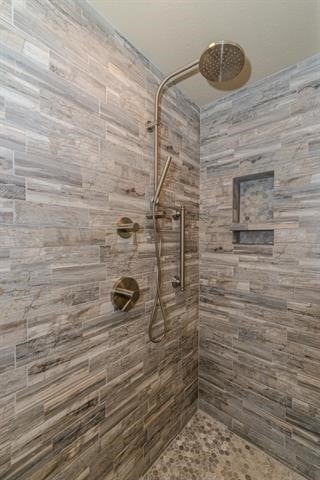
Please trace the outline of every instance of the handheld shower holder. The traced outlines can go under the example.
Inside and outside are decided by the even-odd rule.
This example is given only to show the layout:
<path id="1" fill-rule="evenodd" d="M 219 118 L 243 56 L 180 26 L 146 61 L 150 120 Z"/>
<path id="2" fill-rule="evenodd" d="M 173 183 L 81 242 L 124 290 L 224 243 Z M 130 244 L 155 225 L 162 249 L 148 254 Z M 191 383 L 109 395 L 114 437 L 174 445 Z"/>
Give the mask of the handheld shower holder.
<path id="1" fill-rule="evenodd" d="M 155 122 L 149 120 L 149 121 L 146 122 L 146 130 L 151 133 L 154 131 L 155 127 Z M 160 123 L 156 124 L 159 125 L 159 124 Z"/>

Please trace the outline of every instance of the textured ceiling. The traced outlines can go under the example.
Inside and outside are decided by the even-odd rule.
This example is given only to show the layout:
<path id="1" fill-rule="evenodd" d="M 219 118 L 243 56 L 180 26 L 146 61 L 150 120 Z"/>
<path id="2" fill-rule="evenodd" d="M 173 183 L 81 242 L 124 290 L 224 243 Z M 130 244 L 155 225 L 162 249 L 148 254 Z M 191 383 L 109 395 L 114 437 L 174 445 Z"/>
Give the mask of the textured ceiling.
<path id="1" fill-rule="evenodd" d="M 320 0 L 90 0 L 91 4 L 121 33 L 165 74 L 170 72 L 198 58 L 207 45 L 220 39 L 226 39 L 240 43 L 246 52 L 248 60 L 244 73 L 233 83 L 212 87 L 199 73 L 181 82 L 179 86 L 193 101 L 200 105 L 208 103 L 238 87 L 264 77 L 320 51 Z"/>

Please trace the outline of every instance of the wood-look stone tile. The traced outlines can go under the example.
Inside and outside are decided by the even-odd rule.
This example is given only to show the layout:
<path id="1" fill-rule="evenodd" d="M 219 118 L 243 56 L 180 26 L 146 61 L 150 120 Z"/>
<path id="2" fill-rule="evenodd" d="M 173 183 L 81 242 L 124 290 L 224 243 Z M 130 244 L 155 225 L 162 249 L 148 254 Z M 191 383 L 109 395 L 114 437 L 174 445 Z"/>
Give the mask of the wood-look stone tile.
<path id="1" fill-rule="evenodd" d="M 154 94 L 162 76 L 150 62 L 109 25 L 100 19 L 86 2 L 73 0 L 27 1 L 0 0 L 0 310 L 0 477 L 6 480 L 137 480 L 195 412 L 197 397 L 198 214 L 199 204 L 199 110 L 176 89 L 171 89 L 165 102 L 166 113 L 163 119 L 163 156 L 171 143 L 175 153 L 161 203 L 175 207 L 186 203 L 188 228 L 186 269 L 187 287 L 185 295 L 172 291 L 171 278 L 178 273 L 178 223 L 171 218 L 170 211 L 163 223 L 163 254 L 167 263 L 163 287 L 169 322 L 168 338 L 160 345 L 151 345 L 148 339 L 148 323 L 154 286 L 155 254 L 151 221 L 145 217 L 149 210 L 153 183 L 152 136 L 145 128 L 146 121 L 152 119 Z M 141 289 L 140 301 L 130 313 L 114 312 L 110 296 L 115 281 L 123 275 L 136 277 Z M 117 223 L 122 216 L 129 216 L 141 226 L 133 239 L 119 239 L 116 232 Z"/>
<path id="2" fill-rule="evenodd" d="M 320 265 L 318 261 L 320 168 L 318 142 L 320 123 L 319 110 L 320 56 L 315 56 L 205 107 L 201 111 L 200 296 L 200 406 L 234 431 L 312 480 L 318 480 L 320 473 L 319 424 L 319 382 L 320 366 L 319 347 L 320 329 L 319 291 Z M 243 214 L 258 218 L 271 217 L 274 230 L 274 245 L 240 245 L 233 243 L 231 228 L 233 216 L 233 178 L 274 171 L 274 183 L 272 199 L 264 197 L 265 206 L 255 210 L 260 193 L 251 188 L 246 191 Z"/>

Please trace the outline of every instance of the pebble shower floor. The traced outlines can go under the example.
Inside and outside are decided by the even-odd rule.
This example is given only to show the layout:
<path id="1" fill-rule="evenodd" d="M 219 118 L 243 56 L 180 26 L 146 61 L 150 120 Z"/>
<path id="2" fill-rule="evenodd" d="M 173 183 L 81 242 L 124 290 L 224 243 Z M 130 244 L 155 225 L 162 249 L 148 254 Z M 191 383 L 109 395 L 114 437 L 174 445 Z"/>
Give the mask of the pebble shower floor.
<path id="1" fill-rule="evenodd" d="M 142 480 L 304 480 L 302 477 L 260 450 L 239 437 L 222 424 L 202 413 L 198 412 L 187 425 L 145 475 Z"/>

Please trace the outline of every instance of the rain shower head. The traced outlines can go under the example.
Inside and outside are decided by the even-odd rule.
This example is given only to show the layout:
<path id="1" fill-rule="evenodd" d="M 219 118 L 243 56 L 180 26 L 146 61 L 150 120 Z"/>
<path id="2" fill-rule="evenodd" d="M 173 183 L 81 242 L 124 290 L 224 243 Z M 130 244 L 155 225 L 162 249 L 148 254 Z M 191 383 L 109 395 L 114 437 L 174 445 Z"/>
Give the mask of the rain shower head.
<path id="1" fill-rule="evenodd" d="M 215 43 L 210 44 L 208 48 L 202 54 L 199 61 L 199 69 L 201 74 L 208 80 L 214 82 L 222 82 L 233 79 L 235 77 L 240 73 L 244 66 L 245 62 L 245 54 L 242 48 L 236 43 L 225 41 L 220 41 Z"/>

